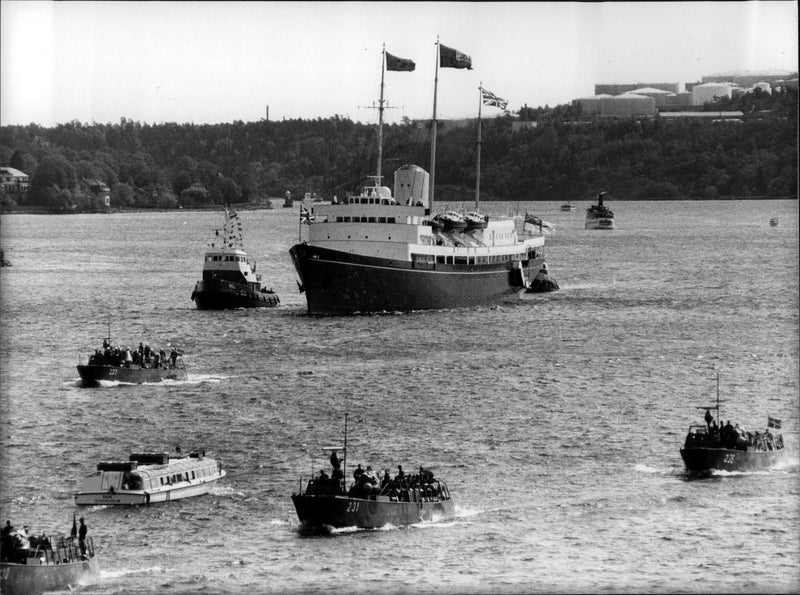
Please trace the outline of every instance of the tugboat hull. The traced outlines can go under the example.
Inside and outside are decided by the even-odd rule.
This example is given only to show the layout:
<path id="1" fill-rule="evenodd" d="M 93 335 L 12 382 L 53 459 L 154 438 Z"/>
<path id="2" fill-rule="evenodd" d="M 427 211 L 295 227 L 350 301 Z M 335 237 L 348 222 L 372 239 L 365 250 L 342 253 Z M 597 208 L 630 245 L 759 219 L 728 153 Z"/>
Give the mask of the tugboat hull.
<path id="1" fill-rule="evenodd" d="M 289 249 L 307 298 L 308 313 L 312 315 L 337 315 L 361 312 L 405 311 L 458 308 L 500 304 L 505 300 L 519 295 L 526 286 L 526 281 L 534 278 L 544 263 L 544 257 L 533 258 L 521 262 L 521 268 L 509 268 L 506 264 L 486 265 L 455 265 L 426 263 L 424 268 L 417 268 L 410 262 L 364 256 L 312 246 L 308 244 L 298 244 Z"/>
<path id="2" fill-rule="evenodd" d="M 199 281 L 196 285 L 191 297 L 199 310 L 217 310 L 241 308 L 249 308 L 272 307 L 276 306 L 281 302 L 274 292 L 260 291 L 256 290 L 246 284 L 236 283 L 228 281 Z"/>
<path id="3" fill-rule="evenodd" d="M 388 497 L 383 496 L 376 500 L 353 498 L 342 496 L 300 495 L 294 494 L 292 498 L 298 517 L 303 524 L 309 527 L 331 526 L 337 528 L 347 527 L 378 528 L 390 524 L 396 526 L 410 525 L 424 521 L 436 521 L 454 518 L 455 512 L 452 500 L 406 502 L 390 501 Z"/>
<path id="4" fill-rule="evenodd" d="M 788 450 L 784 448 L 773 451 L 747 451 L 732 449 L 695 447 L 697 448 L 682 448 L 680 452 L 687 471 L 694 473 L 709 473 L 714 470 L 731 472 L 732 471 L 745 472 L 760 471 L 789 463 L 791 459 Z"/>
<path id="5" fill-rule="evenodd" d="M 78 365 L 77 369 L 84 386 L 96 386 L 101 381 L 108 381 L 134 384 L 155 383 L 168 380 L 184 381 L 189 379 L 185 367 L 181 366 L 174 368 L 161 368 L 121 367 L 105 365 Z"/>

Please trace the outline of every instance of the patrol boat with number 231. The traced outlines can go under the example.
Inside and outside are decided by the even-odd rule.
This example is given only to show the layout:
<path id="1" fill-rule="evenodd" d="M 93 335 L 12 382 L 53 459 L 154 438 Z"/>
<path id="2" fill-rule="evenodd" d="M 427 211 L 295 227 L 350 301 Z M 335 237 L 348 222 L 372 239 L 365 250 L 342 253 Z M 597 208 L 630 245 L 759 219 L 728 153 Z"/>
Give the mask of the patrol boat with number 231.
<path id="1" fill-rule="evenodd" d="M 394 173 L 394 192 L 381 184 L 382 136 L 384 100 L 382 75 L 379 120 L 377 173 L 359 194 L 324 205 L 314 205 L 313 212 L 300 215 L 308 224 L 308 239 L 291 247 L 290 252 L 299 278 L 298 285 L 306 297 L 308 313 L 312 315 L 336 315 L 358 313 L 404 311 L 495 305 L 520 296 L 541 269 L 544 262 L 544 238 L 540 236 L 520 239 L 513 218 L 484 218 L 480 225 L 444 226 L 434 213 L 436 107 L 434 102 L 431 174 L 416 165 L 403 165 Z M 443 46 L 441 52 L 456 52 Z"/>
<path id="2" fill-rule="evenodd" d="M 420 474 L 409 474 L 386 481 L 376 476 L 372 477 L 365 472 L 359 475 L 349 489 L 345 489 L 347 469 L 347 414 L 345 414 L 344 447 L 323 447 L 324 451 L 331 452 L 336 460 L 336 451 L 343 450 L 343 456 L 341 474 L 337 463 L 332 477 L 323 476 L 310 479 L 303 491 L 301 482 L 301 490 L 291 496 L 299 519 L 306 529 L 333 527 L 379 528 L 387 525 L 402 526 L 427 521 L 438 521 L 452 519 L 455 515 L 455 507 L 445 482 L 434 477 L 431 471 L 420 468 Z"/>

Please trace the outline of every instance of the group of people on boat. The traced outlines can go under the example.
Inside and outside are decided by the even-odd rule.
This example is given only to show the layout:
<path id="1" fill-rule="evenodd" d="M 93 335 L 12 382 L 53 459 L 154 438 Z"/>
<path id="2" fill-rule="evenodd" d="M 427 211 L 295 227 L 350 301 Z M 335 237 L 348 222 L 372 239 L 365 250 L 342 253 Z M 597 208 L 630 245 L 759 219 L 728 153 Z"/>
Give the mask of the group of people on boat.
<path id="1" fill-rule="evenodd" d="M 17 530 L 8 519 L 0 532 L 0 559 L 4 562 L 8 562 L 26 565 L 29 557 L 37 557 L 42 554 L 42 564 L 47 560 L 46 552 L 53 551 L 53 544 L 50 537 L 44 532 L 37 536 L 27 525 Z M 59 549 L 68 549 L 74 546 L 74 542 L 77 537 L 81 559 L 86 557 L 86 540 L 88 529 L 82 516 L 80 522 L 80 529 L 73 520 L 73 527 L 68 541 L 66 537 L 60 537 L 55 545 Z"/>
<path id="2" fill-rule="evenodd" d="M 368 464 L 365 470 L 359 462 L 353 473 L 353 482 L 347 493 L 348 497 L 361 498 L 368 498 L 380 495 L 389 496 L 390 501 L 434 501 L 442 497 L 442 487 L 432 471 L 420 465 L 418 473 L 406 473 L 399 464 L 396 473 L 393 478 L 389 469 L 384 469 L 383 473 L 377 472 Z M 335 450 L 330 457 L 332 472 L 330 476 L 322 468 L 318 477 L 310 481 L 306 492 L 316 494 L 343 493 L 344 478 L 340 460 Z"/>
<path id="3" fill-rule="evenodd" d="M 131 368 L 136 367 L 157 369 L 164 368 L 176 368 L 179 354 L 176 348 L 172 347 L 169 357 L 163 348 L 158 350 L 140 342 L 138 348 L 132 350 L 127 347 L 114 346 L 105 338 L 102 350 L 98 349 L 89 358 L 89 365 L 100 365 Z"/>
<path id="4" fill-rule="evenodd" d="M 718 424 L 711 411 L 706 409 L 705 420 L 707 428 L 707 436 L 712 447 L 747 451 L 770 451 L 779 450 L 784 447 L 782 434 L 775 436 L 767 429 L 764 433 L 748 431 L 738 424 L 732 425 L 729 419 L 723 426 L 721 419 Z"/>

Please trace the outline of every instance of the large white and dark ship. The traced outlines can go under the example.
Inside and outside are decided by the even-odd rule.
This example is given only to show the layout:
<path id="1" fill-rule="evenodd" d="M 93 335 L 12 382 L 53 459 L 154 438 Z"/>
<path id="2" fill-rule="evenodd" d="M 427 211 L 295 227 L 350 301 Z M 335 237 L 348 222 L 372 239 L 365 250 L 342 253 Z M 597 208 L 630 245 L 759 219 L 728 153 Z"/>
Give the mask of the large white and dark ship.
<path id="1" fill-rule="evenodd" d="M 520 236 L 514 218 L 494 218 L 480 214 L 478 206 L 479 176 L 476 185 L 476 205 L 469 218 L 438 215 L 434 207 L 436 110 L 434 101 L 431 174 L 417 165 L 405 164 L 394 172 L 394 189 L 381 185 L 383 89 L 383 75 L 379 110 L 378 159 L 377 173 L 360 193 L 329 204 L 315 205 L 311 211 L 301 211 L 308 225 L 308 238 L 291 247 L 290 252 L 299 277 L 300 290 L 305 292 L 309 315 L 322 315 L 457 308 L 498 304 L 517 297 L 527 289 L 545 262 L 543 235 Z"/>

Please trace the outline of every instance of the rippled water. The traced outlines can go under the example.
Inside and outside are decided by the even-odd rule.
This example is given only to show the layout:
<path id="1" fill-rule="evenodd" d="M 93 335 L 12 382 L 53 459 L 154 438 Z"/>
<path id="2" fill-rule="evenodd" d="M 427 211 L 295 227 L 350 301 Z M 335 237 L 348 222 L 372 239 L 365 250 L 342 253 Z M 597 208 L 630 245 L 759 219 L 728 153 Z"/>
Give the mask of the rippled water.
<path id="1" fill-rule="evenodd" d="M 204 245 L 223 218 L 218 211 L 59 216 L 3 215 L 0 226 L 4 255 L 14 263 L 0 277 L 2 306 L 0 366 L 2 465 L 0 516 L 38 530 L 68 531 L 75 508 L 70 496 L 100 459 L 120 458 L 135 450 L 203 447 L 222 460 L 229 474 L 209 496 L 137 508 L 81 507 L 101 556 L 103 581 L 84 589 L 88 593 L 452 592 L 796 592 L 800 587 L 800 477 L 797 466 L 765 473 L 717 475 L 705 480 L 686 479 L 678 451 L 688 428 L 715 396 L 714 366 L 720 371 L 724 417 L 761 430 L 768 415 L 782 418 L 784 439 L 797 454 L 800 410 L 798 383 L 798 203 L 793 201 L 689 202 L 611 202 L 619 229 L 609 232 L 583 230 L 584 203 L 574 213 L 561 213 L 557 202 L 521 205 L 557 226 L 547 245 L 549 269 L 562 291 L 492 308 L 318 319 L 307 317 L 287 250 L 299 235 L 296 209 L 242 211 L 246 248 L 283 302 L 278 309 L 198 312 L 189 297 L 201 270 Z M 323 466 L 322 446 L 341 441 L 344 412 L 350 412 L 348 465 L 431 467 L 448 482 L 459 512 L 454 521 L 372 531 L 339 531 L 327 536 L 302 536 L 289 496 L 312 471 Z M 74 366 L 101 342 L 109 319 L 115 340 L 123 344 L 177 345 L 185 350 L 189 382 L 81 389 Z M 484 203 L 489 213 L 508 214 L 509 203 Z"/>

